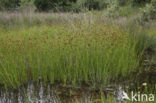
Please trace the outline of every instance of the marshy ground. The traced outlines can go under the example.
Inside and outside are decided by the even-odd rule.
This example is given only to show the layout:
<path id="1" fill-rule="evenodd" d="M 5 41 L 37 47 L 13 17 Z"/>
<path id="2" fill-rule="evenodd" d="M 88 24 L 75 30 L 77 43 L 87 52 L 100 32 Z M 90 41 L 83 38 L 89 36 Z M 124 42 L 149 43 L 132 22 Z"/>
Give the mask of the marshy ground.
<path id="1" fill-rule="evenodd" d="M 156 40 L 156 27 L 154 21 L 143 25 L 139 24 L 132 18 L 123 18 L 111 19 L 99 14 L 95 14 L 91 12 L 75 14 L 69 13 L 12 13 L 2 12 L 0 16 L 0 84 L 2 91 L 0 97 L 0 102 L 10 103 L 8 101 L 18 102 L 21 103 L 30 101 L 37 99 L 36 101 L 40 100 L 44 103 L 49 103 L 52 97 L 55 102 L 68 102 L 74 99 L 78 102 L 87 103 L 99 102 L 110 103 L 116 101 L 113 96 L 114 91 L 121 85 L 124 88 L 128 87 L 126 91 L 134 90 L 143 92 L 149 90 L 148 92 L 156 93 Z M 11 95 L 15 96 L 11 100 Z M 147 86 L 142 85 L 145 82 Z M 8 100 L 5 98 L 9 97 Z"/>

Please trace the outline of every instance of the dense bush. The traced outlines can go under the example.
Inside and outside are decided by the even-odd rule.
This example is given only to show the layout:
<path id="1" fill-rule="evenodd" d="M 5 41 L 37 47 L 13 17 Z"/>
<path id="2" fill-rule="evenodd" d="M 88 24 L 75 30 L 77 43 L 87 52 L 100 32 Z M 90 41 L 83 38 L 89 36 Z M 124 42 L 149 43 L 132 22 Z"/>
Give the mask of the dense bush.
<path id="1" fill-rule="evenodd" d="M 36 7 L 37 7 L 38 10 L 44 10 L 44 11 L 49 9 L 50 7 L 51 9 L 51 5 L 50 0 L 35 0 L 35 2 L 34 2 Z"/>
<path id="2" fill-rule="evenodd" d="M 0 10 L 4 10 L 8 9 L 6 10 L 10 9 L 14 9 L 19 6 L 20 2 L 20 0 L 0 0 Z"/>
<path id="3" fill-rule="evenodd" d="M 36 6 L 37 10 L 42 11 L 52 10 L 55 11 L 73 11 L 77 10 L 75 11 L 87 10 L 85 9 L 90 10 L 100 10 L 105 8 L 109 6 L 110 7 L 111 2 L 117 1 L 119 5 L 119 6 L 123 6 L 128 4 L 128 5 L 130 4 L 139 6 L 137 5 L 143 5 L 147 3 L 149 3 L 152 1 L 150 0 L 0 0 L 0 9 L 13 9 L 23 5 L 28 4 L 31 2 L 31 4 L 34 4 Z"/>
<path id="4" fill-rule="evenodd" d="M 142 6 L 146 4 L 146 3 L 150 3 L 152 1 L 150 0 L 132 0 L 133 5 L 140 6 Z"/>
<path id="5" fill-rule="evenodd" d="M 30 5 L 28 6 L 33 6 L 34 5 L 34 1 L 36 0 L 20 0 L 20 7 L 26 6 Z"/>
<path id="6" fill-rule="evenodd" d="M 141 18 L 143 21 L 147 21 L 152 19 L 156 19 L 156 0 L 151 0 L 151 3 L 146 5 L 141 11 L 142 15 L 141 14 Z"/>
<path id="7" fill-rule="evenodd" d="M 107 7 L 106 16 L 111 17 L 117 17 L 118 15 L 119 4 L 119 0 L 109 0 L 109 2 L 107 2 L 108 6 Z"/>
<path id="8" fill-rule="evenodd" d="M 153 9 L 153 3 L 151 3 L 155 0 L 0 0 L 0 10 L 7 10 L 14 9 L 18 7 L 20 7 L 19 9 L 27 7 L 27 8 L 30 7 L 30 8 L 35 6 L 36 7 L 38 11 L 49 11 L 49 10 L 57 12 L 63 12 L 76 11 L 76 12 L 88 10 L 101 10 L 105 8 L 107 8 L 108 12 L 111 12 L 107 14 L 114 15 L 116 15 L 117 10 L 122 6 L 126 6 L 128 5 L 135 6 L 139 6 L 145 7 L 145 11 L 146 12 L 151 10 L 146 10 L 149 9 Z M 146 8 L 145 6 L 148 2 L 150 5 L 148 6 L 147 4 Z M 149 14 L 147 13 L 146 13 L 147 15 Z M 151 8 L 150 6 L 151 4 Z"/>
<path id="9" fill-rule="evenodd" d="M 45 11 L 49 10 L 58 11 L 70 11 L 71 7 L 72 9 L 72 4 L 77 1 L 73 0 L 35 0 L 34 5 L 35 3 L 35 5 L 39 11 Z"/>
<path id="10" fill-rule="evenodd" d="M 45 11 L 49 10 L 58 11 L 81 11 L 83 9 L 94 10 L 92 9 L 100 10 L 106 7 L 106 0 L 35 0 L 34 5 L 35 3 L 35 5 L 39 11 Z"/>
<path id="11" fill-rule="evenodd" d="M 106 4 L 106 0 L 77 0 L 77 6 L 78 4 L 81 9 L 82 9 L 86 8 L 84 9 L 93 10 L 93 9 L 96 10 L 100 10 L 104 8 L 106 8 L 107 2 Z"/>

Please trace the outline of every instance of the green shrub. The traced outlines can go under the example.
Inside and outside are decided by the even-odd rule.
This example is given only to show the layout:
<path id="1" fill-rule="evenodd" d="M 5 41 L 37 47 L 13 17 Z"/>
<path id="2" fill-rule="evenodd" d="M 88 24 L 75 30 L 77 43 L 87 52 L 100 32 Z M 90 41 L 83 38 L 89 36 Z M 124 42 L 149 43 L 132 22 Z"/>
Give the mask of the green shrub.
<path id="1" fill-rule="evenodd" d="M 106 14 L 106 16 L 111 17 L 115 17 L 119 16 L 119 11 L 118 13 L 119 8 L 119 4 L 118 0 L 112 0 L 114 1 L 111 0 L 107 0 L 110 1 L 106 3 L 108 3 Z"/>
<path id="2" fill-rule="evenodd" d="M 150 4 L 146 4 L 146 6 L 142 9 L 141 10 L 141 15 L 142 13 L 141 18 L 143 21 L 148 21 L 152 19 L 156 19 L 156 0 L 152 0 Z"/>

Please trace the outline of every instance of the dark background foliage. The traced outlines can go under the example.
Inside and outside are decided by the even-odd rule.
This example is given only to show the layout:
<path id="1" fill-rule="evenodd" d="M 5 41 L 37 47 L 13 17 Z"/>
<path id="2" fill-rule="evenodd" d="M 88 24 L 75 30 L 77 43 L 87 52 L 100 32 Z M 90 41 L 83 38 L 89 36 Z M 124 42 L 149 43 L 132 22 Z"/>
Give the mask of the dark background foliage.
<path id="1" fill-rule="evenodd" d="M 110 2 L 114 0 L 0 0 L 0 10 L 8 10 L 15 9 L 23 5 L 21 2 L 25 1 L 29 2 L 28 1 L 33 3 L 39 12 L 40 11 L 47 11 L 51 10 L 56 12 L 61 11 L 61 12 L 74 11 L 78 11 L 76 12 L 83 10 L 81 9 L 94 10 L 101 10 L 105 8 L 106 8 L 109 3 Z M 147 3 L 149 3 L 152 1 L 150 0 L 117 0 L 119 5 L 122 6 L 129 4 L 131 4 L 135 6 L 143 6 Z"/>
<path id="2" fill-rule="evenodd" d="M 20 0 L 0 0 L 0 10 L 13 9 L 14 9 L 20 6 Z"/>

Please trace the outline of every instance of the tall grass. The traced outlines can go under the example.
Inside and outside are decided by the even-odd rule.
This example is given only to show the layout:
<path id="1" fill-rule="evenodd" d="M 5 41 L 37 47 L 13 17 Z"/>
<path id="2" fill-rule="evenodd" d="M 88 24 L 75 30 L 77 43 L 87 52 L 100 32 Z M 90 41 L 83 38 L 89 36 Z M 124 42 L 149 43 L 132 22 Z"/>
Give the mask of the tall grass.
<path id="1" fill-rule="evenodd" d="M 117 26 L 113 26 L 91 19 L 88 22 L 85 17 L 81 20 L 71 20 L 67 19 L 69 24 L 60 23 L 51 25 L 31 26 L 26 27 L 22 28 L 6 29 L 0 29 L 0 84 L 4 84 L 7 88 L 9 86 L 15 88 L 19 86 L 28 82 L 29 80 L 38 81 L 38 79 L 42 78 L 44 82 L 50 81 L 52 85 L 57 82 L 60 82 L 64 84 L 81 85 L 82 82 L 85 82 L 91 85 L 107 85 L 111 80 L 115 80 L 119 77 L 125 77 L 129 74 L 138 69 L 142 54 L 148 43 L 145 39 L 138 39 L 139 36 L 132 35 L 129 31 Z M 140 48 L 138 51 L 138 46 Z M 145 42 L 141 41 L 145 40 Z"/>

